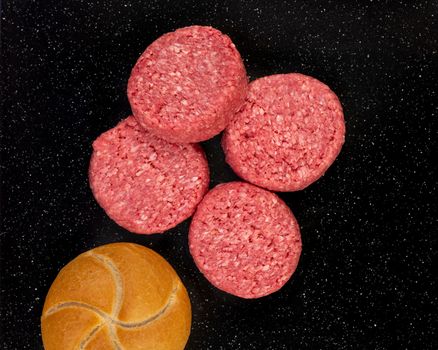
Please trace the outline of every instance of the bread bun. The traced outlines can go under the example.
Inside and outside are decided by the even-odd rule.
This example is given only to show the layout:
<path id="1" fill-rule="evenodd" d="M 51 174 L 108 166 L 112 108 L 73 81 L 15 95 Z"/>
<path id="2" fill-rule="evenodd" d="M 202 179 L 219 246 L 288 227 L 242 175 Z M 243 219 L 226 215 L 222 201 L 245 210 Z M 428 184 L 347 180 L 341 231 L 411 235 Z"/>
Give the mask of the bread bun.
<path id="1" fill-rule="evenodd" d="M 191 306 L 187 291 L 176 273 L 166 260 L 152 250 L 139 245 L 127 243 L 115 243 L 93 249 L 78 256 L 62 269 L 51 286 L 45 301 L 41 322 L 43 343 L 46 350 L 71 350 L 114 349 L 120 350 L 149 349 L 164 350 L 183 349 L 189 337 L 191 324 Z"/>

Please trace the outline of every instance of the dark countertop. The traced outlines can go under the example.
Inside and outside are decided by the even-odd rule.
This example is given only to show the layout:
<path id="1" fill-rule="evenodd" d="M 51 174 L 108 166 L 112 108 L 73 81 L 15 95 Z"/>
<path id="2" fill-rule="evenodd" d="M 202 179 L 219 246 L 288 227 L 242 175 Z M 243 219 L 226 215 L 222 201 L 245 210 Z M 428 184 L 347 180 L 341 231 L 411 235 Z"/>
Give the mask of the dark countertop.
<path id="1" fill-rule="evenodd" d="M 432 162 L 432 152 L 437 150 L 438 86 L 438 3 L 434 1 L 287 1 L 101 1 L 2 1 L 1 26 L 1 178 L 1 314 L 0 343 L 3 349 L 42 349 L 39 319 L 47 290 L 61 267 L 80 253 L 101 244 L 118 241 L 136 242 L 151 247 L 162 255 L 174 266 L 189 290 L 193 309 L 192 333 L 186 349 L 417 349 L 438 349 L 436 274 L 432 274 L 432 261 L 437 251 L 437 161 Z M 218 291 L 198 272 L 188 252 L 187 239 L 188 221 L 163 235 L 143 236 L 132 234 L 115 225 L 97 205 L 88 187 L 87 170 L 93 139 L 131 113 L 125 92 L 130 71 L 137 58 L 150 42 L 165 32 L 191 24 L 211 24 L 231 36 L 244 58 L 251 79 L 270 74 L 295 71 L 314 76 L 326 83 L 337 93 L 344 107 L 347 130 L 346 142 L 340 156 L 322 179 L 302 192 L 280 194 L 296 215 L 302 230 L 303 252 L 298 269 L 291 281 L 280 292 L 258 300 L 243 300 Z M 213 185 L 237 178 L 224 161 L 217 137 L 203 144 L 210 161 Z"/>

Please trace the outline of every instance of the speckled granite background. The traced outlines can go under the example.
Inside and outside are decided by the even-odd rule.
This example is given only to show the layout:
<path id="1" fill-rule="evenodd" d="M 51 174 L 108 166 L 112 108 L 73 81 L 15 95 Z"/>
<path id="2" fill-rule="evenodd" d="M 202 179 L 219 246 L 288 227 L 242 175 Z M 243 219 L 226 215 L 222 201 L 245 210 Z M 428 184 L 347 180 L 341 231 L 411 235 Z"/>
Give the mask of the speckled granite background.
<path id="1" fill-rule="evenodd" d="M 6 349 L 42 349 L 39 321 L 45 294 L 60 268 L 81 252 L 105 243 L 119 241 L 137 242 L 153 248 L 171 262 L 188 288 L 193 306 L 193 328 L 187 349 L 437 349 L 437 284 L 431 265 L 437 251 L 437 160 L 432 161 L 432 152 L 437 150 L 438 86 L 438 3 L 434 1 L 203 1 L 126 1 L 2 0 L 1 5 L 1 67 L 2 174 L 1 201 L 1 348 Z M 274 73 L 297 71 L 314 76 L 326 83 L 339 95 L 345 109 L 347 136 L 344 149 L 325 177 L 300 193 L 280 194 L 293 210 L 301 226 L 304 248 L 299 267 L 293 278 L 280 292 L 258 300 L 241 300 L 216 290 L 198 272 L 188 252 L 187 241 L 188 221 L 164 235 L 142 236 L 129 233 L 111 222 L 94 200 L 87 184 L 87 168 L 93 139 L 130 113 L 125 90 L 130 70 L 139 55 L 151 41 L 167 31 L 191 24 L 213 25 L 231 36 L 243 56 L 251 78 Z M 219 138 L 203 143 L 212 167 L 212 185 L 237 178 L 224 161 L 219 145 Z"/>

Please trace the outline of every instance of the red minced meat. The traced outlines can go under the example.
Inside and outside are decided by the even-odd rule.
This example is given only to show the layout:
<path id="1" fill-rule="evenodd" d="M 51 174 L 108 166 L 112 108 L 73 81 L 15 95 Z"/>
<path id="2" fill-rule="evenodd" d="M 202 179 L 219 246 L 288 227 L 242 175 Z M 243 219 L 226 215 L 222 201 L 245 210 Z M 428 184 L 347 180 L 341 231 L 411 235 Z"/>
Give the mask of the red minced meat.
<path id="1" fill-rule="evenodd" d="M 250 85 L 246 102 L 230 123 L 224 133 L 222 143 L 227 162 L 240 177 L 256 185 L 275 191 L 295 191 L 303 189 L 321 177 L 338 156 L 344 142 L 345 127 L 342 107 L 337 97 L 326 85 L 315 79 L 301 74 L 294 73 L 268 76 L 253 81 Z"/>
<path id="2" fill-rule="evenodd" d="M 115 222 L 129 231 L 143 234 L 160 233 L 175 226 L 192 215 L 197 205 L 208 190 L 209 178 L 208 164 L 204 153 L 200 146 L 195 144 L 178 145 L 170 143 L 155 136 L 140 127 L 134 118 L 131 116 L 121 122 L 114 128 L 100 135 L 93 143 L 93 152 L 90 163 L 89 172 L 90 187 L 98 203 Z"/>
<path id="3" fill-rule="evenodd" d="M 221 132 L 229 122 L 231 117 L 242 105 L 247 92 L 248 80 L 240 54 L 228 36 L 213 28 L 202 26 L 189 26 L 161 36 L 148 47 L 135 64 L 128 82 L 128 96 L 134 116 L 141 126 L 157 136 L 174 143 L 189 143 L 207 140 Z"/>
<path id="4" fill-rule="evenodd" d="M 299 226 L 293 214 L 289 208 L 276 194 L 247 183 L 239 182 L 231 182 L 224 184 L 218 185 L 206 195 L 199 205 L 191 223 L 189 234 L 189 249 L 194 260 L 199 269 L 214 286 L 228 293 L 244 298 L 258 298 L 272 293 L 280 289 L 290 278 L 296 269 L 301 252 L 302 246 Z"/>

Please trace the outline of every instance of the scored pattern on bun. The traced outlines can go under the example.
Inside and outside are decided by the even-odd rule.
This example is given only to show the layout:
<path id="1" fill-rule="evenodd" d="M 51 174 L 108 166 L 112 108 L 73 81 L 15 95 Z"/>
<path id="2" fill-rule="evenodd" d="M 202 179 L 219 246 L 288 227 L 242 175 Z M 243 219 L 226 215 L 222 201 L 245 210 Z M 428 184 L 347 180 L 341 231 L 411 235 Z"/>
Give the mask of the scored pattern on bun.
<path id="1" fill-rule="evenodd" d="M 91 311 L 95 313 L 104 319 L 104 321 L 94 328 L 90 333 L 81 343 L 81 350 L 86 345 L 93 335 L 97 333 L 102 327 L 107 326 L 109 327 L 110 335 L 112 341 L 115 345 L 119 345 L 114 329 L 115 325 L 126 328 L 131 328 L 140 327 L 160 317 L 168 308 L 171 304 L 174 298 L 177 289 L 181 284 L 175 286 L 172 290 L 165 305 L 155 314 L 139 322 L 123 322 L 118 319 L 118 315 L 120 311 L 121 303 L 123 295 L 123 290 L 120 273 L 116 266 L 108 259 L 103 256 L 91 253 L 88 253 L 88 255 L 99 260 L 110 269 L 113 274 L 116 292 L 116 305 L 113 312 L 110 314 L 105 313 L 98 308 L 83 302 L 65 302 L 52 307 L 46 312 L 45 317 L 67 308 L 82 308 Z"/>
<path id="2" fill-rule="evenodd" d="M 190 333 L 191 313 L 188 295 L 181 281 L 170 265 L 160 256 L 151 250 L 134 244 L 118 243 L 100 247 L 80 255 L 61 270 L 48 293 L 44 307 L 42 319 L 42 332 L 45 349 L 79 349 L 83 350 L 100 349 L 137 349 L 141 348 L 166 349 L 183 349 Z"/>

